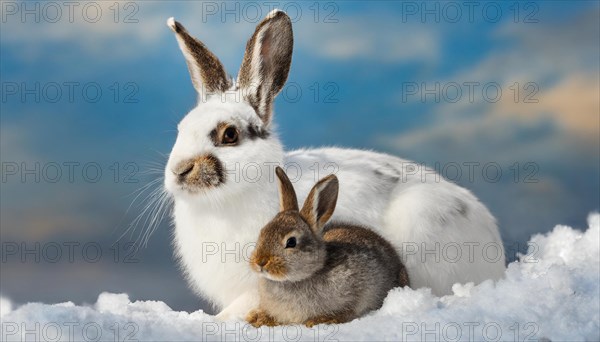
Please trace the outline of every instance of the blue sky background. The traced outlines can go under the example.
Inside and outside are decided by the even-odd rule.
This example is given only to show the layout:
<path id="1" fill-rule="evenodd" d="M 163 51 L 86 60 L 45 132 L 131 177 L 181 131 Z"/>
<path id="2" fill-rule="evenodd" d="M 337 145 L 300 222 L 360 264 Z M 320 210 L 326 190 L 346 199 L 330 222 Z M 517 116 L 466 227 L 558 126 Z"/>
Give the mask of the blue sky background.
<path id="1" fill-rule="evenodd" d="M 495 213 L 508 251 L 523 250 L 530 234 L 548 231 L 557 223 L 584 227 L 587 214 L 600 208 L 599 6 L 597 1 L 476 2 L 472 15 L 462 3 L 349 1 L 328 3 L 280 2 L 278 7 L 287 9 L 294 22 L 295 48 L 286 95 L 277 98 L 275 119 L 285 146 L 290 149 L 308 146 L 337 145 L 378 150 L 434 166 L 461 165 L 463 175 L 457 182 L 473 191 Z M 191 294 L 173 261 L 169 225 L 165 220 L 147 244 L 132 260 L 126 259 L 122 240 L 118 257 L 111 245 L 141 209 L 135 205 L 127 212 L 134 191 L 154 177 L 150 170 L 160 168 L 175 139 L 177 122 L 195 105 L 195 96 L 182 55 L 164 21 L 172 15 L 219 56 L 230 74 L 236 75 L 247 41 L 259 19 L 268 13 L 269 3 L 177 1 L 118 2 L 119 17 L 116 21 L 114 2 L 97 2 L 103 12 L 95 23 L 85 21 L 94 18 L 94 7 L 82 14 L 85 2 L 77 3 L 71 23 L 65 6 L 55 23 L 56 11 L 45 3 L 2 2 L 0 39 L 2 90 L 0 126 L 2 173 L 0 215 L 3 249 L 1 293 L 17 302 L 35 301 L 56 302 L 94 302 L 100 291 L 127 292 L 135 299 L 160 299 L 177 309 L 193 310 L 205 305 Z M 51 243 L 79 242 L 73 263 L 64 254 L 58 263 L 26 256 L 7 254 L 7 244 L 34 249 L 37 242 L 50 253 Z M 432 95 L 406 93 L 409 84 L 434 88 L 437 82 L 441 87 L 459 83 L 463 92 L 459 98 L 452 87 L 437 102 Z M 67 167 L 61 166 L 62 178 L 55 184 L 43 176 L 43 166 L 79 162 L 72 182 L 67 179 Z M 41 181 L 8 172 L 10 165 L 33 167 L 40 162 Z M 87 242 L 97 242 L 103 252 L 97 263 L 84 260 L 81 249 Z M 91 182 L 81 175 L 83 165 L 98 164 L 103 172 L 98 182 Z M 484 84 L 497 84 L 503 93 L 496 102 L 486 101 L 481 92 Z M 493 182 L 494 169 L 489 170 L 488 178 L 482 176 L 482 167 L 493 163 L 502 169 L 502 177 Z M 82 96 L 84 84 L 93 98 L 97 87 L 103 92 L 96 103 Z M 468 98 L 466 82 L 478 82 L 472 102 Z M 468 180 L 466 163 L 478 162 L 473 180 Z M 71 102 L 65 82 L 79 82 Z M 23 9 L 34 9 L 39 6 L 40 22 L 31 14 L 22 16 Z M 34 89 L 39 84 L 39 101 L 23 89 Z M 122 182 L 127 174 L 133 170 L 135 183 Z M 525 103 L 525 95 L 536 88 L 530 99 L 538 103 Z M 117 162 L 121 171 L 116 178 L 111 167 Z M 136 22 L 126 23 L 124 17 L 132 12 Z M 62 95 L 56 96 L 54 84 L 61 85 Z M 140 170 L 124 168 L 130 161 Z M 514 83 L 521 90 L 515 100 Z M 521 170 L 515 180 L 514 163 Z M 124 100 L 134 90 L 130 103 Z"/>

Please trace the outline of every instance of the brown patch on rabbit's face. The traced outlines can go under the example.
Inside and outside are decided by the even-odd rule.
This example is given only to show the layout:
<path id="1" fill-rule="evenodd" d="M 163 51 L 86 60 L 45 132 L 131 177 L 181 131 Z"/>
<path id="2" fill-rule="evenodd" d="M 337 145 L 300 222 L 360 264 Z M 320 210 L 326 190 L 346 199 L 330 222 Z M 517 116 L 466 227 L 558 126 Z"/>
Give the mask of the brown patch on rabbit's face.
<path id="1" fill-rule="evenodd" d="M 176 181 L 184 188 L 192 192 L 193 192 L 206 188 L 216 187 L 224 183 L 225 181 L 224 169 L 219 159 L 210 153 L 179 162 L 172 171 L 177 176 Z"/>
<path id="2" fill-rule="evenodd" d="M 268 279 L 275 281 L 297 281 L 308 278 L 316 272 L 324 265 L 325 253 L 324 245 L 320 238 L 316 237 L 306 222 L 302 219 L 297 211 L 287 211 L 279 214 L 261 230 L 257 245 L 251 257 L 250 263 L 253 270 Z"/>
<path id="3" fill-rule="evenodd" d="M 269 137 L 269 133 L 268 130 L 261 126 L 251 123 L 247 124 L 245 127 L 238 124 L 227 122 L 219 122 L 215 128 L 209 133 L 209 137 L 215 147 L 231 147 L 240 145 L 244 139 L 252 140 L 261 139 L 265 139 Z"/>

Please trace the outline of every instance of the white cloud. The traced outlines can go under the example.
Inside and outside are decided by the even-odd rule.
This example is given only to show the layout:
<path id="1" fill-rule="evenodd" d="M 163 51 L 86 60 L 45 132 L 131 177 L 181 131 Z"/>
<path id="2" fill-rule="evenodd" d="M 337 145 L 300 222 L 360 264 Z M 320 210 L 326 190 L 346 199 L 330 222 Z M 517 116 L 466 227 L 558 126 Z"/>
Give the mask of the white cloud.
<path id="1" fill-rule="evenodd" d="M 20 14 L 8 15 L 3 27 L 11 34 L 3 34 L 3 44 L 19 51 L 23 58 L 34 60 L 48 59 L 47 44 L 68 43 L 71 50 L 83 52 L 85 59 L 112 60 L 120 58 L 139 58 L 141 54 L 152 49 L 160 48 L 159 44 L 164 44 L 166 37 L 171 35 L 165 24 L 167 18 L 173 16 L 179 21 L 229 65 L 235 65 L 237 71 L 246 42 L 252 34 L 258 20 L 248 20 L 246 7 L 239 7 L 239 18 L 221 13 L 228 6 L 222 5 L 215 15 L 207 15 L 206 2 L 195 1 L 182 3 L 146 2 L 135 2 L 137 11 L 131 19 L 137 19 L 137 23 L 124 23 L 126 15 L 133 12 L 133 7 L 125 10 L 121 4 L 119 20 L 115 22 L 114 2 L 95 2 L 101 9 L 102 15 L 98 21 L 92 23 L 85 20 L 80 6 L 76 7 L 73 24 L 68 21 L 68 7 L 63 6 L 63 16 L 54 24 L 41 19 L 40 23 L 35 23 L 32 16 L 27 17 L 23 24 Z M 312 54 L 333 60 L 364 59 L 377 62 L 396 63 L 409 60 L 435 60 L 438 56 L 438 37 L 435 31 L 424 26 L 414 27 L 399 22 L 396 18 L 374 13 L 362 16 L 336 14 L 337 23 L 315 23 L 312 19 L 309 3 L 300 5 L 303 15 L 294 24 L 296 48 L 305 49 Z M 262 6 L 264 15 L 267 7 Z"/>
<path id="2" fill-rule="evenodd" d="M 419 60 L 435 61 L 439 56 L 439 37 L 436 31 L 426 26 L 415 26 L 401 23 L 397 18 L 378 15 L 368 16 L 347 16 L 340 18 L 338 23 L 325 23 L 315 24 L 309 21 L 303 21 L 298 23 L 295 28 L 297 35 L 297 41 L 299 46 L 306 49 L 311 53 L 325 58 L 339 60 L 359 59 L 377 62 L 392 63 L 400 63 Z"/>
<path id="3" fill-rule="evenodd" d="M 476 89 L 474 101 L 470 100 L 465 86 L 459 101 L 455 103 L 443 100 L 435 106 L 433 120 L 423 127 L 378 141 L 393 148 L 409 149 L 439 149 L 440 142 L 446 141 L 463 151 L 477 151 L 481 154 L 494 157 L 506 153 L 516 158 L 519 152 L 514 145 L 515 134 L 519 128 L 534 128 L 549 124 L 558 130 L 551 138 L 556 142 L 568 143 L 573 148 L 580 146 L 596 149 L 600 141 L 599 115 L 600 111 L 600 85 L 597 77 L 599 70 L 598 61 L 600 57 L 598 47 L 598 11 L 570 19 L 562 24 L 534 25 L 508 25 L 495 32 L 496 39 L 508 39 L 512 44 L 501 44 L 479 63 L 444 80 L 431 80 L 425 84 L 437 82 L 443 85 L 453 82 L 461 85 L 467 82 L 477 82 L 481 85 Z M 486 100 L 481 94 L 483 85 L 493 83 L 500 85 L 502 95 L 497 103 Z M 532 97 L 538 103 L 526 103 L 525 96 L 532 93 L 534 87 L 525 89 L 528 81 L 538 88 Z M 513 86 L 518 83 L 519 95 L 515 101 Z M 484 143 L 493 141 L 492 149 Z"/>
<path id="4" fill-rule="evenodd" d="M 36 11 L 38 18 L 28 15 L 23 18 L 21 14 L 23 7 L 14 15 L 4 14 L 3 30 L 9 31 L 11 34 L 3 34 L 3 45 L 16 49 L 22 58 L 36 60 L 48 58 L 48 48 L 53 44 L 69 44 L 71 51 L 79 51 L 83 53 L 82 59 L 93 57 L 108 59 L 130 57 L 140 53 L 140 49 L 149 46 L 160 38 L 164 25 L 158 25 L 159 14 L 152 10 L 151 6 L 143 3 L 136 3 L 135 8 L 125 11 L 122 4 L 119 8 L 119 17 L 115 20 L 114 2 L 102 2 L 94 2 L 88 14 L 82 9 L 86 6 L 78 2 L 70 16 L 68 6 L 63 5 L 59 2 L 54 2 L 63 14 L 56 16 L 54 11 L 44 10 L 47 5 L 43 3 L 36 3 L 41 7 Z M 138 12 L 129 19 L 139 21 L 128 23 L 124 22 L 126 14 L 132 14 L 136 7 Z M 19 4 L 33 10 L 33 4 L 25 5 Z"/>

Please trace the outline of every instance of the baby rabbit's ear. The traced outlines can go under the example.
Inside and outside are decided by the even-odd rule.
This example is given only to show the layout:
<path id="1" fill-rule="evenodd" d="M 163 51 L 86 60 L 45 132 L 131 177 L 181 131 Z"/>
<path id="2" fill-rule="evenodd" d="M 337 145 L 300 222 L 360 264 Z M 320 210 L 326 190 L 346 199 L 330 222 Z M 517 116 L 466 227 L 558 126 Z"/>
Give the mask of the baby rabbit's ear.
<path id="1" fill-rule="evenodd" d="M 224 92 L 231 87 L 231 82 L 228 78 L 224 68 L 219 60 L 203 43 L 191 36 L 189 34 L 182 24 L 174 20 L 174 18 L 169 18 L 167 24 L 175 34 L 179 45 L 184 55 L 189 70 L 193 85 L 199 94 L 200 98 L 204 100 L 207 95 Z"/>
<path id="2" fill-rule="evenodd" d="M 330 175 L 320 180 L 314 187 L 313 187 L 306 200 L 301 211 L 301 215 L 309 224 L 316 234 L 320 235 L 322 229 L 334 212 L 337 200 L 339 187 L 338 178 L 334 175 Z"/>
<path id="3" fill-rule="evenodd" d="M 255 110 L 265 125 L 270 125 L 272 113 L 272 106 L 275 97 L 281 90 L 286 82 L 291 64 L 293 45 L 293 36 L 291 20 L 283 11 L 273 10 L 258 25 L 253 35 L 247 43 L 245 53 L 238 77 L 239 86 L 242 90 L 245 98 Z"/>
<path id="4" fill-rule="evenodd" d="M 278 167 L 277 166 L 276 171 L 279 181 L 278 183 L 279 187 L 280 209 L 281 212 L 285 211 L 290 210 L 298 211 L 298 204 L 296 195 L 293 186 L 291 182 L 282 168 Z"/>

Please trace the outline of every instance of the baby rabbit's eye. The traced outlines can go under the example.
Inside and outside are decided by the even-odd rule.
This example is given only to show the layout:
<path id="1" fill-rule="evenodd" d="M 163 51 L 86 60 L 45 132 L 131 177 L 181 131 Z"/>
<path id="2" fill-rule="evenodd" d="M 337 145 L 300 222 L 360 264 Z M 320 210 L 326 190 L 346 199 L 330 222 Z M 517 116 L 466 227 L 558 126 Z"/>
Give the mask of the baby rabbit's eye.
<path id="1" fill-rule="evenodd" d="M 286 241 L 286 245 L 285 248 L 294 248 L 296 245 L 296 239 L 295 237 L 291 237 Z"/>
<path id="2" fill-rule="evenodd" d="M 238 130 L 233 126 L 229 126 L 224 130 L 221 143 L 225 145 L 232 145 L 237 143 L 238 139 Z"/>

